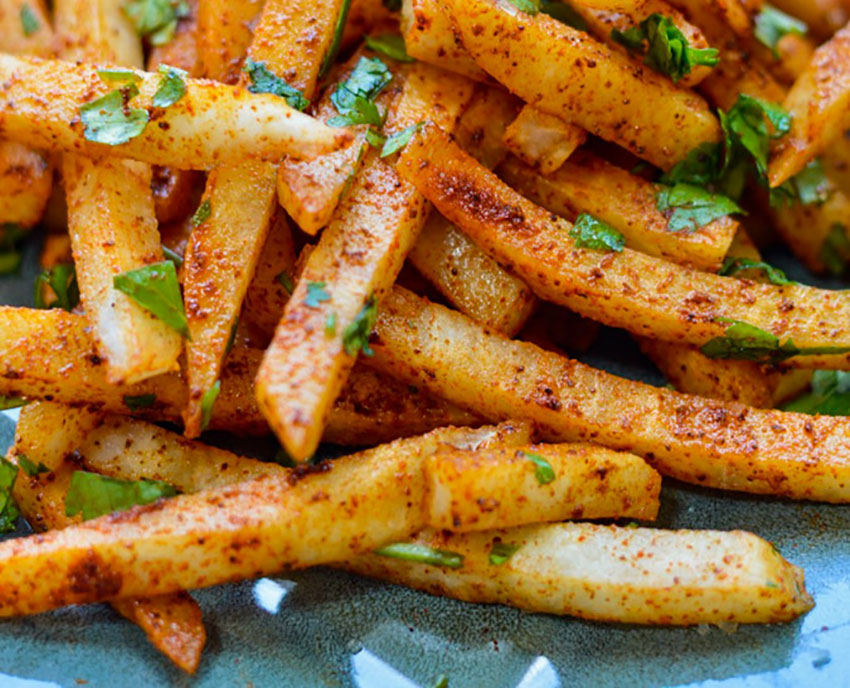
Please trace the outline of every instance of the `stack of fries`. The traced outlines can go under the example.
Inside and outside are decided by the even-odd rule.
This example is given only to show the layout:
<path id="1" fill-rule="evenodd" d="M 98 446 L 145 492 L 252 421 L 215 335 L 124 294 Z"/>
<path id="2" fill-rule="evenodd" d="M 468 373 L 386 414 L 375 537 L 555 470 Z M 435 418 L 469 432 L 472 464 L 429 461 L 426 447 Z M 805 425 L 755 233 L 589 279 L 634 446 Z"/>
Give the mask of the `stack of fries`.
<path id="1" fill-rule="evenodd" d="M 657 516 L 662 476 L 713 488 L 842 504 L 850 496 L 850 295 L 798 284 L 762 260 L 758 247 L 777 234 L 811 271 L 843 275 L 850 261 L 850 2 L 846 0 L 569 0 L 264 0 L 53 0 L 1 0 L 0 5 L 0 271 L 15 272 L 29 227 L 47 228 L 34 309 L 0 307 L 0 402 L 21 409 L 15 444 L 0 465 L 0 526 L 12 531 L 20 513 L 38 533 L 0 543 L 0 616 L 30 615 L 65 605 L 108 601 L 183 670 L 196 671 L 206 638 L 199 608 L 187 590 L 309 566 L 329 565 L 460 599 L 603 621 L 674 625 L 788 622 L 812 608 L 801 571 L 758 536 L 745 532 L 667 531 L 637 526 Z M 619 378 L 570 359 L 565 352 L 591 348 L 599 323 L 629 331 L 672 384 L 661 389 Z M 244 434 L 274 433 L 282 447 L 275 462 L 245 458 L 195 441 L 208 428 Z M 371 448 L 330 462 L 312 460 L 322 441 Z"/>

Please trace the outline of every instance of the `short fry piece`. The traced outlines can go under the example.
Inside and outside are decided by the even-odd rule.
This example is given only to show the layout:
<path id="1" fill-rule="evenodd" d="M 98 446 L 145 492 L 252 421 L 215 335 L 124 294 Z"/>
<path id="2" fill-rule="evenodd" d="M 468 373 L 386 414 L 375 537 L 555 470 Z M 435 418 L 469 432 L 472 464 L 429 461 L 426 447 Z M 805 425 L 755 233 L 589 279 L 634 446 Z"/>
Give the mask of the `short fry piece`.
<path id="1" fill-rule="evenodd" d="M 704 623 L 769 623 L 792 620 L 812 608 L 814 602 L 804 587 L 802 570 L 784 560 L 771 544 L 748 532 L 631 529 L 580 523 L 569 523 L 465 534 L 423 532 L 414 541 L 463 555 L 463 568 L 452 570 L 395 560 L 373 554 L 347 561 L 342 567 L 355 572 L 466 601 L 505 604 L 533 612 L 575 616 L 592 620 L 639 624 L 689 625 Z M 501 564 L 492 563 L 491 555 L 498 543 L 516 550 Z"/>
<path id="2" fill-rule="evenodd" d="M 562 444 L 493 449 L 484 451 L 441 450 L 426 460 L 428 524 L 434 528 L 461 532 L 476 531 L 571 519 L 624 518 L 654 520 L 658 513 L 661 477 L 640 458 L 633 455 L 615 452 L 594 445 Z"/>
<path id="3" fill-rule="evenodd" d="M 13 141 L 0 141 L 0 223 L 11 223 L 26 227 L 30 227 L 38 223 L 44 212 L 53 187 L 53 167 L 41 154 Z"/>
<path id="4" fill-rule="evenodd" d="M 564 121 L 530 106 L 526 105 L 511 125 L 507 128 L 503 142 L 506 147 L 528 164 L 538 168 L 543 175 L 551 174 L 561 167 L 564 163 L 587 138 L 586 130 Z"/>
<path id="5" fill-rule="evenodd" d="M 181 169 L 208 169 L 223 161 L 253 158 L 277 162 L 284 155 L 312 157 L 342 146 L 351 136 L 345 129 L 332 129 L 287 105 L 284 99 L 268 94 L 256 94 L 219 83 L 186 78 L 186 95 L 170 107 L 159 110 L 156 123 L 148 125 L 141 134 L 123 144 L 112 146 L 87 140 L 79 115 L 81 106 L 113 90 L 97 74 L 98 66 L 0 55 L 0 126 L 8 137 L 38 148 L 80 153 L 94 157 L 114 155 Z M 136 71 L 141 80 L 139 87 L 140 93 L 132 102 L 134 108 L 153 111 L 152 101 L 162 75 Z"/>
<path id="6" fill-rule="evenodd" d="M 613 449 L 629 451 L 645 457 L 658 472 L 684 481 L 717 488 L 830 502 L 850 502 L 850 419 L 812 416 L 751 408 L 738 404 L 705 399 L 622 379 L 523 342 L 513 341 L 487 331 L 464 316 L 396 288 L 384 302 L 374 336 L 372 365 L 408 383 L 418 385 L 490 419 L 520 418 L 537 423 L 544 440 L 557 442 L 590 441 Z"/>
<path id="7" fill-rule="evenodd" d="M 202 74 L 208 78 L 231 84 L 235 83 L 240 79 L 242 63 L 253 37 L 252 29 L 264 6 L 264 0 L 200 0 L 198 10 L 198 50 Z"/>
<path id="8" fill-rule="evenodd" d="M 840 136 L 846 123 L 846 113 L 850 104 L 850 25 L 834 35 L 832 39 L 817 49 L 809 66 L 797 80 L 785 99 L 784 108 L 792 115 L 791 131 L 778 141 L 771 160 L 769 174 L 771 186 L 777 187 L 802 170 L 806 164 L 823 152 L 832 141 Z"/>

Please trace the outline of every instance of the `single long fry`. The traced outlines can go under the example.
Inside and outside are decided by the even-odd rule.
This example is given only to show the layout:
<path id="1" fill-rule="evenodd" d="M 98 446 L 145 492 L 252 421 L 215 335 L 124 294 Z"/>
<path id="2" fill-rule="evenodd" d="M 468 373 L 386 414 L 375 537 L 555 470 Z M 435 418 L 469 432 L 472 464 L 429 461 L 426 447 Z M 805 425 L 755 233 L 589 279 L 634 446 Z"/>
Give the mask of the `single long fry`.
<path id="1" fill-rule="evenodd" d="M 747 532 L 632 529 L 580 523 L 569 523 L 465 534 L 422 532 L 414 542 L 462 555 L 462 569 L 448 569 L 411 563 L 372 554 L 348 560 L 341 567 L 354 572 L 402 584 L 429 592 L 472 602 L 505 604 L 534 612 L 575 616 L 586 619 L 638 624 L 691 625 L 703 623 L 766 623 L 789 621 L 811 609 L 814 601 L 804 588 L 803 571 L 784 560 L 771 544 Z M 496 542 L 519 547 L 503 564 L 492 564 L 490 555 Z"/>
<path id="2" fill-rule="evenodd" d="M 332 150 L 346 142 L 351 135 L 345 130 L 329 128 L 312 118 L 289 107 L 283 98 L 267 94 L 254 94 L 242 89 L 197 79 L 186 79 L 186 95 L 174 104 L 158 111 L 156 122 L 148 125 L 140 135 L 123 144 L 111 146 L 86 140 L 79 107 L 111 91 L 111 87 L 100 79 L 95 66 L 0 55 L 0 126 L 8 137 L 32 146 L 85 154 L 94 157 L 116 155 L 155 164 L 185 169 L 208 169 L 221 162 L 246 158 L 277 161 L 284 155 L 311 157 Z M 134 108 L 153 111 L 152 100 L 162 75 L 136 72 L 141 79 L 139 85 L 140 95 L 131 101 Z"/>
<path id="3" fill-rule="evenodd" d="M 547 114 L 527 104 L 517 117 L 506 130 L 503 142 L 508 149 L 528 164 L 539 169 L 541 174 L 548 175 L 558 170 L 577 148 L 585 142 L 587 135 L 584 129 Z"/>
<path id="4" fill-rule="evenodd" d="M 464 447 L 489 447 L 528 435 L 528 428 L 511 426 L 476 430 L 445 428 L 421 437 L 403 440 L 333 462 L 326 462 L 307 470 L 295 469 L 191 495 L 180 496 L 39 535 L 0 543 L 0 616 L 31 614 L 65 605 L 136 596 L 166 594 L 181 589 L 198 588 L 279 571 L 284 567 L 299 568 L 342 560 L 390 542 L 409 538 L 421 526 L 425 476 L 421 463 L 443 443 Z"/>
<path id="5" fill-rule="evenodd" d="M 426 504 L 429 527 L 460 532 L 486 530 L 570 519 L 627 518 L 654 520 L 658 512 L 661 477 L 641 459 L 632 455 L 610 451 L 593 445 L 563 444 L 494 449 L 486 451 L 441 450 L 428 459 L 425 466 L 428 489 Z"/>
<path id="6" fill-rule="evenodd" d="M 845 114 L 850 106 L 850 25 L 835 33 L 832 39 L 817 49 L 807 70 L 798 78 L 785 100 L 784 106 L 792 118 L 790 132 L 777 142 L 770 164 L 769 174 L 771 186 L 779 186 L 804 168 L 806 164 L 823 152 L 833 140 L 840 136 L 846 123 Z"/>
<path id="7" fill-rule="evenodd" d="M 242 63 L 253 38 L 253 28 L 265 4 L 263 0 L 200 0 L 198 10 L 198 47 L 201 70 L 206 77 L 227 83 L 235 83 L 240 79 Z"/>
<path id="8" fill-rule="evenodd" d="M 414 183 L 445 217 L 451 220 L 487 252 L 520 277 L 540 296 L 604 323 L 654 338 L 700 345 L 725 334 L 728 324 L 722 318 L 743 321 L 793 341 L 797 347 L 850 346 L 850 329 L 842 325 L 850 321 L 850 304 L 841 292 L 821 290 L 799 285 L 780 286 L 764 285 L 695 271 L 626 249 L 618 253 L 577 248 L 570 234 L 571 225 L 523 198 L 464 153 L 435 127 L 425 127 L 405 149 L 398 167 L 400 175 Z M 850 363 L 847 353 L 827 356 L 793 357 L 794 366 L 843 368 Z"/>
<path id="9" fill-rule="evenodd" d="M 190 390 L 189 402 L 183 416 L 186 437 L 198 437 L 201 432 L 203 396 L 218 380 L 229 340 L 267 235 L 275 203 L 277 168 L 271 163 L 250 161 L 234 166 L 221 165 L 208 178 L 204 199 L 210 204 L 211 216 L 193 230 L 188 246 L 184 274 L 184 289 L 191 340 L 187 344 L 187 378 Z M 285 75 L 286 82 L 309 99 L 313 96 L 321 67 L 330 48 L 343 0 L 318 4 L 310 0 L 271 0 L 265 4 L 249 50 L 249 58 L 275 74 Z M 247 87 L 251 80 L 244 74 L 240 82 Z"/>
<path id="10" fill-rule="evenodd" d="M 728 215 L 694 231 L 670 231 L 668 217 L 658 209 L 657 196 L 658 190 L 655 185 L 582 149 L 574 155 L 558 170 L 546 177 L 513 159 L 507 160 L 499 170 L 500 175 L 518 191 L 543 207 L 574 222 L 580 213 L 587 213 L 604 221 L 624 235 L 628 246 L 649 255 L 703 270 L 716 271 L 721 266 L 739 224 Z"/>
<path id="11" fill-rule="evenodd" d="M 97 424 L 99 414 L 48 403 L 32 404 L 22 411 L 16 429 L 16 443 L 8 458 L 15 464 L 22 453 L 37 465 L 42 464 L 50 470 L 31 477 L 20 471 L 15 484 L 14 496 L 25 518 L 37 532 L 63 528 L 80 521 L 79 517 L 69 518 L 65 512 L 65 497 L 72 475 L 80 467 L 67 458 L 87 442 L 87 437 Z M 199 665 L 206 640 L 206 633 L 200 609 L 188 593 L 182 591 L 158 597 L 132 598 L 113 602 L 113 608 L 145 631 L 151 643 L 185 672 L 194 673 Z"/>
<path id="12" fill-rule="evenodd" d="M 399 179 L 392 165 L 375 151 L 368 153 L 362 168 L 332 222 L 324 232 L 315 250 L 311 253 L 257 376 L 257 401 L 284 447 L 297 462 L 312 456 L 321 438 L 325 417 L 342 388 L 362 344 L 351 344 L 368 319 L 368 313 L 393 283 L 406 256 L 429 215 L 426 201 L 413 186 Z M 415 64 L 406 75 L 402 94 L 393 106 L 386 127 L 388 133 L 398 133 L 433 116 L 448 130 L 453 129 L 462 109 L 472 95 L 472 82 L 454 75 L 443 75 L 429 65 Z"/>
<path id="13" fill-rule="evenodd" d="M 137 399 L 138 415 L 155 420 L 179 421 L 187 396 L 186 384 L 175 374 L 163 375 L 135 385 L 119 386 L 108 383 L 104 364 L 97 355 L 86 318 L 59 310 L 45 311 L 0 307 L 0 394 L 58 401 L 68 404 L 92 404 L 114 413 L 127 414 L 134 412 L 128 404 Z M 481 422 L 477 416 L 366 370 L 356 365 L 348 382 L 330 413 L 324 439 L 342 444 L 370 444 L 418 434 L 449 424 L 475 425 Z M 211 428 L 263 435 L 269 428 L 255 401 L 253 382 L 262 357 L 262 351 L 236 348 L 228 358 L 223 369 L 221 393 L 213 408 Z"/>
<path id="14" fill-rule="evenodd" d="M 675 88 L 669 79 L 634 64 L 630 59 L 598 43 L 587 35 L 541 13 L 532 16 L 520 10 L 507 0 L 444 0 L 462 43 L 480 66 L 525 101 L 552 115 L 561 117 L 603 138 L 614 142 L 661 168 L 670 168 L 701 143 L 720 140 L 719 124 L 705 102 L 696 95 Z"/>
<path id="15" fill-rule="evenodd" d="M 831 502 L 850 502 L 850 418 L 822 417 L 755 409 L 738 404 L 699 398 L 619 378 L 522 342 L 508 340 L 483 328 L 463 316 L 397 288 L 384 300 L 373 340 L 373 366 L 411 384 L 416 384 L 492 420 L 509 417 L 535 422 L 546 441 L 592 441 L 612 449 L 630 451 L 645 457 L 660 473 L 688 482 L 717 488 Z"/>

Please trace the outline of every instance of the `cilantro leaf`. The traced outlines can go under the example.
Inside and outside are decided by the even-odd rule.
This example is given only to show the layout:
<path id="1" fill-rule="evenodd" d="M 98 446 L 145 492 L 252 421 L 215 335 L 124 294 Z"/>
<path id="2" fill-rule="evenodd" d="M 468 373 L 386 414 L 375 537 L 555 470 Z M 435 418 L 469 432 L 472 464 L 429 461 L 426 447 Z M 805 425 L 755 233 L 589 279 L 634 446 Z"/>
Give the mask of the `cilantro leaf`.
<path id="1" fill-rule="evenodd" d="M 160 108 L 166 108 L 176 103 L 183 98 L 186 92 L 186 87 L 185 78 L 189 75 L 186 71 L 163 64 L 158 66 L 158 71 L 162 76 L 158 88 L 154 95 L 152 102 L 153 106 Z"/>
<path id="2" fill-rule="evenodd" d="M 221 385 L 221 381 L 217 380 L 204 394 L 201 401 L 201 413 L 202 413 L 201 428 L 202 432 L 208 428 L 212 418 L 212 413 L 214 405 L 220 393 Z"/>
<path id="3" fill-rule="evenodd" d="M 814 159 L 802 170 L 789 180 L 794 192 L 794 197 L 804 205 L 822 204 L 828 200 L 833 190 L 831 183 L 826 176 L 820 159 Z"/>
<path id="4" fill-rule="evenodd" d="M 281 271 L 274 279 L 281 285 L 288 295 L 292 294 L 294 290 L 294 284 L 291 276 L 285 271 Z"/>
<path id="5" fill-rule="evenodd" d="M 18 408 L 25 406 L 29 403 L 27 400 L 21 397 L 0 395 L 0 411 Z"/>
<path id="6" fill-rule="evenodd" d="M 382 158 L 387 157 L 397 152 L 406 147 L 415 134 L 422 129 L 424 123 L 421 122 L 410 126 L 388 137 L 383 146 L 381 153 Z"/>
<path id="7" fill-rule="evenodd" d="M 581 213 L 569 233 L 576 247 L 608 252 L 622 252 L 625 245 L 625 238 L 621 233 L 606 223 L 588 214 Z"/>
<path id="8" fill-rule="evenodd" d="M 156 401 L 156 395 L 152 393 L 149 394 L 133 396 L 129 395 L 124 395 L 123 400 L 124 404 L 129 408 L 132 413 L 142 409 L 152 407 Z"/>
<path id="9" fill-rule="evenodd" d="M 16 273 L 20 268 L 22 261 L 22 257 L 19 246 L 22 240 L 27 236 L 27 232 L 23 228 L 16 224 L 12 223 L 5 223 L 0 226 L 0 275 Z"/>
<path id="10" fill-rule="evenodd" d="M 366 140 L 372 148 L 382 149 L 388 139 L 381 133 L 373 128 L 369 128 L 366 132 Z"/>
<path id="11" fill-rule="evenodd" d="M 41 23 L 32 8 L 27 3 L 21 4 L 20 13 L 20 19 L 23 32 L 27 38 L 37 32 L 41 27 Z"/>
<path id="12" fill-rule="evenodd" d="M 134 70 L 120 68 L 109 68 L 99 69 L 97 73 L 100 79 L 106 83 L 112 85 L 124 86 L 141 83 L 142 79 Z"/>
<path id="13" fill-rule="evenodd" d="M 268 93 L 284 98 L 289 106 L 300 111 L 304 111 L 309 107 L 310 102 L 301 91 L 291 86 L 287 82 L 270 71 L 264 62 L 256 62 L 248 58 L 244 64 L 243 69 L 248 75 L 251 83 L 247 89 L 253 93 Z"/>
<path id="14" fill-rule="evenodd" d="M 18 465 L 28 477 L 36 477 L 40 474 L 50 472 L 50 469 L 40 462 L 36 465 L 24 454 L 20 454 L 16 457 Z"/>
<path id="15" fill-rule="evenodd" d="M 363 124 L 382 126 L 384 117 L 373 100 L 392 80 L 392 75 L 386 64 L 378 58 L 361 57 L 348 79 L 340 84 L 331 96 L 331 100 L 340 116 L 329 119 L 328 125 L 336 127 Z"/>
<path id="16" fill-rule="evenodd" d="M 757 261 L 746 258 L 737 258 L 727 257 L 717 274 L 723 276 L 733 276 L 742 271 L 755 270 L 761 270 L 770 283 L 779 286 L 784 286 L 796 283 L 788 278 L 782 270 L 762 261 Z"/>
<path id="17" fill-rule="evenodd" d="M 381 54 L 391 59 L 401 62 L 411 63 L 417 61 L 407 54 L 405 43 L 403 37 L 397 34 L 384 34 L 379 36 L 367 36 L 365 42 L 367 47 L 373 51 Z"/>
<path id="18" fill-rule="evenodd" d="M 441 674 L 436 678 L 434 682 L 429 688 L 449 688 L 449 679 L 445 674 Z"/>
<path id="19" fill-rule="evenodd" d="M 556 479 L 556 475 L 550 463 L 539 454 L 519 450 L 516 455 L 523 457 L 530 461 L 535 466 L 535 476 L 538 482 L 541 486 L 551 483 Z"/>
<path id="20" fill-rule="evenodd" d="M 179 19 L 189 16 L 191 9 L 185 0 L 130 0 L 123 5 L 123 11 L 130 20 L 139 36 L 147 38 L 152 46 L 164 45 L 171 41 L 174 37 Z"/>
<path id="21" fill-rule="evenodd" d="M 848 235 L 846 226 L 840 223 L 834 223 L 821 248 L 819 256 L 829 272 L 836 276 L 842 276 L 850 263 L 850 239 Z"/>
<path id="22" fill-rule="evenodd" d="M 325 302 L 330 300 L 330 295 L 325 289 L 325 282 L 307 282 L 307 295 L 304 301 L 305 305 L 311 308 L 318 308 L 321 302 Z"/>
<path id="23" fill-rule="evenodd" d="M 509 0 L 510 3 L 520 10 L 533 16 L 540 12 L 541 6 L 541 0 Z"/>
<path id="24" fill-rule="evenodd" d="M 460 554 L 443 550 L 435 549 L 419 543 L 396 543 L 374 550 L 374 554 L 399 559 L 411 562 L 456 569 L 463 567 L 464 556 Z"/>
<path id="25" fill-rule="evenodd" d="M 769 364 L 776 364 L 795 356 L 841 354 L 850 352 L 850 347 L 812 347 L 800 349 L 790 339 L 783 343 L 773 334 L 746 322 L 722 318 L 716 320 L 729 325 L 722 337 L 715 337 L 700 348 L 703 354 L 712 359 L 728 359 L 745 360 Z"/>
<path id="26" fill-rule="evenodd" d="M 713 48 L 701 49 L 692 48 L 688 40 L 669 18 L 654 12 L 637 26 L 624 31 L 612 30 L 611 38 L 622 44 L 631 52 L 644 52 L 644 64 L 662 74 L 669 76 L 676 82 L 691 72 L 694 66 L 716 66 L 719 61 L 719 51 Z"/>
<path id="27" fill-rule="evenodd" d="M 492 565 L 498 566 L 503 564 L 509 560 L 516 552 L 520 548 L 520 544 L 508 543 L 501 541 L 495 541 L 492 545 L 489 555 L 489 563 Z"/>
<path id="28" fill-rule="evenodd" d="M 327 316 L 325 324 L 325 335 L 330 338 L 334 337 L 336 335 L 337 325 L 337 314 L 334 312 Z"/>
<path id="29" fill-rule="evenodd" d="M 812 415 L 845 416 L 850 415 L 850 372 L 819 370 L 813 373 L 810 391 L 783 405 L 782 410 L 792 412 L 806 413 Z"/>
<path id="30" fill-rule="evenodd" d="M 61 308 L 70 312 L 78 305 L 80 297 L 75 268 L 72 264 L 58 264 L 51 269 L 46 270 L 39 274 L 35 280 L 34 299 L 35 308 L 44 309 Z M 56 297 L 48 303 L 45 299 L 44 290 L 46 286 Z"/>
<path id="31" fill-rule="evenodd" d="M 145 109 L 129 107 L 129 100 L 138 94 L 138 88 L 133 82 L 119 89 L 111 91 L 102 97 L 81 106 L 80 115 L 84 128 L 84 137 L 88 140 L 107 145 L 120 145 L 142 134 L 149 122 L 149 113 Z"/>
<path id="32" fill-rule="evenodd" d="M 351 0 L 343 0 L 338 13 L 331 42 L 320 66 L 319 73 L 320 78 L 326 75 L 335 61 L 340 49 L 345 27 L 351 4 Z"/>
<path id="33" fill-rule="evenodd" d="M 736 103 L 726 116 L 728 130 L 736 137 L 736 141 L 751 155 L 760 176 L 764 177 L 767 173 L 770 140 L 783 135 L 790 130 L 791 117 L 781 106 L 744 94 L 740 94 Z M 771 133 L 768 127 L 769 122 L 775 133 Z"/>
<path id="34" fill-rule="evenodd" d="M 211 217 L 211 202 L 208 198 L 203 200 L 203 201 L 196 210 L 190 221 L 191 226 L 195 228 L 206 222 Z"/>
<path id="35" fill-rule="evenodd" d="M 17 505 L 14 499 L 12 492 L 18 473 L 18 467 L 8 461 L 4 458 L 0 457 L 0 532 L 10 532 L 15 530 L 15 523 L 20 513 Z"/>
<path id="36" fill-rule="evenodd" d="M 808 32 L 808 27 L 806 23 L 785 13 L 769 4 L 765 3 L 761 11 L 755 18 L 754 34 L 757 39 L 771 50 L 775 58 L 779 59 L 779 53 L 777 47 L 781 39 L 790 34 L 796 34 L 804 37 Z"/>
<path id="37" fill-rule="evenodd" d="M 165 258 L 173 263 L 177 269 L 183 266 L 184 260 L 183 256 L 178 253 L 170 248 L 163 245 L 162 247 L 163 253 Z"/>
<path id="38" fill-rule="evenodd" d="M 660 178 L 661 183 L 667 185 L 674 185 L 678 183 L 685 183 L 700 186 L 707 186 L 718 179 L 719 172 L 723 166 L 723 148 L 721 144 L 707 142 L 691 150 L 686 157 Z"/>
<path id="39" fill-rule="evenodd" d="M 345 330 L 343 334 L 343 343 L 346 353 L 351 356 L 355 356 L 359 350 L 369 357 L 374 356 L 374 352 L 369 345 L 369 338 L 377 320 L 377 306 L 375 298 L 371 296 L 353 321 Z"/>
<path id="40" fill-rule="evenodd" d="M 673 232 L 682 231 L 692 233 L 716 220 L 731 214 L 744 212 L 737 204 L 728 197 L 718 194 L 713 194 L 702 187 L 684 183 L 679 183 L 672 187 L 663 187 L 657 194 L 657 208 L 668 218 L 668 230 Z"/>
<path id="41" fill-rule="evenodd" d="M 149 504 L 161 498 L 177 496 L 177 490 L 172 486 L 164 482 L 148 480 L 132 481 L 119 480 L 98 474 L 85 471 L 74 471 L 65 499 L 65 514 L 70 517 L 81 514 L 84 521 L 104 515 L 129 509 L 137 505 Z"/>
<path id="42" fill-rule="evenodd" d="M 166 324 L 186 338 L 190 339 L 188 324 L 174 264 L 167 260 L 116 275 L 113 280 L 114 288 L 127 295 L 143 308 L 152 313 Z"/>

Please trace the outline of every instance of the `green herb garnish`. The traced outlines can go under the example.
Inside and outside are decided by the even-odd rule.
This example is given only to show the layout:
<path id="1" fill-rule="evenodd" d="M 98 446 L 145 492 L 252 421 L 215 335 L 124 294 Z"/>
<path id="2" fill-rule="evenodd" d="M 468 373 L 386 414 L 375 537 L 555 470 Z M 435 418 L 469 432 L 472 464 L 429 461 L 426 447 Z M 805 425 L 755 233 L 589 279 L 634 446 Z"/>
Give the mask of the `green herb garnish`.
<path id="1" fill-rule="evenodd" d="M 79 304 L 80 296 L 74 264 L 59 264 L 50 269 L 44 271 L 38 275 L 35 281 L 34 296 L 34 303 L 36 308 L 43 309 L 61 308 L 70 312 Z M 56 297 L 48 303 L 45 299 L 44 292 L 44 287 L 49 288 Z"/>
<path id="2" fill-rule="evenodd" d="M 836 276 L 841 276 L 850 264 L 850 238 L 848 238 L 846 226 L 840 223 L 834 223 L 820 250 L 820 258 L 830 273 Z"/>
<path id="3" fill-rule="evenodd" d="M 378 58 L 362 57 L 347 80 L 339 85 L 331 96 L 331 100 L 340 115 L 327 121 L 328 125 L 336 127 L 366 124 L 379 127 L 383 125 L 384 117 L 373 100 L 392 79 L 392 74 L 386 65 Z"/>
<path id="4" fill-rule="evenodd" d="M 318 308 L 321 302 L 325 302 L 330 300 L 330 294 L 325 290 L 326 282 L 307 282 L 307 294 L 304 300 L 305 306 L 312 308 Z"/>
<path id="5" fill-rule="evenodd" d="M 204 394 L 201 400 L 201 430 L 204 431 L 209 427 L 212 417 L 213 407 L 220 393 L 221 381 L 217 380 Z"/>
<path id="6" fill-rule="evenodd" d="M 148 480 L 132 481 L 119 480 L 98 474 L 85 471 L 74 471 L 65 499 L 65 514 L 70 517 L 82 514 L 83 520 L 89 520 L 103 515 L 126 510 L 134 506 L 149 504 L 161 498 L 177 496 L 177 490 L 172 486 L 164 482 Z"/>
<path id="7" fill-rule="evenodd" d="M 154 95 L 152 102 L 153 106 L 160 108 L 166 108 L 176 103 L 183 98 L 186 92 L 186 85 L 185 78 L 189 75 L 186 71 L 163 64 L 158 66 L 158 72 L 162 75 L 158 88 Z"/>
<path id="8" fill-rule="evenodd" d="M 658 210 L 665 214 L 668 220 L 668 229 L 675 232 L 680 231 L 691 233 L 721 218 L 731 214 L 744 212 L 737 203 L 725 196 L 718 194 L 714 194 L 702 187 L 690 184 L 679 183 L 671 187 L 662 187 L 656 196 Z"/>
<path id="9" fill-rule="evenodd" d="M 540 12 L 541 8 L 541 0 L 507 0 L 518 9 L 533 16 Z"/>
<path id="10" fill-rule="evenodd" d="M 325 326 L 325 335 L 330 338 L 334 337 L 336 335 L 337 325 L 337 315 L 335 312 L 328 315 L 326 319 Z"/>
<path id="11" fill-rule="evenodd" d="M 519 544 L 495 541 L 492 546 L 489 555 L 489 563 L 492 565 L 498 566 L 507 562 L 518 550 L 520 548 Z"/>
<path id="12" fill-rule="evenodd" d="M 385 141 L 381 153 L 382 158 L 387 157 L 397 152 L 406 147 L 415 134 L 425 125 L 421 122 L 410 126 L 401 131 L 391 135 Z"/>
<path id="13" fill-rule="evenodd" d="M 250 83 L 248 90 L 253 93 L 268 93 L 284 98 L 289 106 L 301 112 L 309 108 L 310 102 L 301 91 L 289 85 L 286 81 L 272 73 L 263 62 L 256 62 L 247 58 L 242 69 L 249 75 Z"/>
<path id="14" fill-rule="evenodd" d="M 191 8 L 185 0 L 130 0 L 123 5 L 123 10 L 131 21 L 139 36 L 147 38 L 151 45 L 156 46 L 164 45 L 171 41 L 174 37 L 179 19 L 187 17 L 191 14 Z"/>
<path id="15" fill-rule="evenodd" d="M 345 330 L 343 334 L 343 345 L 347 355 L 354 356 L 359 350 L 369 357 L 374 356 L 374 352 L 369 345 L 369 338 L 377 320 L 377 306 L 375 298 L 371 296 L 357 315 L 355 319 Z"/>
<path id="16" fill-rule="evenodd" d="M 37 477 L 40 473 L 47 473 L 51 471 L 40 460 L 37 465 L 30 460 L 25 454 L 20 454 L 16 457 L 18 465 L 29 478 Z"/>
<path id="17" fill-rule="evenodd" d="M 281 285 L 288 295 L 292 294 L 294 290 L 294 284 L 291 276 L 285 271 L 281 271 L 274 279 Z"/>
<path id="18" fill-rule="evenodd" d="M 84 128 L 84 136 L 87 140 L 111 146 L 123 144 L 142 134 L 149 122 L 149 114 L 146 109 L 130 107 L 129 101 L 139 93 L 137 85 L 131 82 L 119 89 L 111 91 L 102 97 L 81 106 L 80 115 Z"/>
<path id="19" fill-rule="evenodd" d="M 782 410 L 792 412 L 806 413 L 811 415 L 850 416 L 850 372 L 818 370 L 814 372 L 809 392 L 783 405 Z"/>
<path id="20" fill-rule="evenodd" d="M 27 38 L 37 32 L 41 28 L 41 24 L 32 8 L 27 3 L 23 3 L 20 9 L 20 19 L 23 32 Z"/>
<path id="21" fill-rule="evenodd" d="M 136 395 L 138 396 L 124 395 L 123 400 L 124 404 L 129 408 L 131 412 L 135 412 L 139 410 L 152 407 L 156 401 L 156 394 L 146 394 L 144 395 Z"/>
<path id="22" fill-rule="evenodd" d="M 22 255 L 20 251 L 20 243 L 28 234 L 23 228 L 16 224 L 12 223 L 5 223 L 0 228 L 0 275 L 12 274 L 19 271 L 22 261 Z"/>
<path id="23" fill-rule="evenodd" d="M 0 457 L 0 532 L 10 532 L 15 530 L 17 518 L 20 514 L 18 507 L 14 499 L 12 491 L 18 474 L 18 467 L 8 461 L 4 458 Z"/>
<path id="24" fill-rule="evenodd" d="M 29 402 L 25 399 L 21 397 L 0 395 L 0 411 L 9 410 L 19 408 L 26 406 Z"/>
<path id="25" fill-rule="evenodd" d="M 618 231 L 606 223 L 588 214 L 581 213 L 568 234 L 573 240 L 575 247 L 608 252 L 622 252 L 625 245 L 625 237 Z"/>
<path id="26" fill-rule="evenodd" d="M 320 78 L 326 75 L 335 61 L 341 45 L 345 27 L 351 4 L 351 0 L 343 0 L 342 4 L 338 13 L 331 42 L 320 67 L 319 74 Z"/>
<path id="27" fill-rule="evenodd" d="M 790 34 L 796 34 L 804 37 L 808 32 L 808 27 L 806 23 L 785 13 L 769 4 L 765 3 L 762 7 L 761 11 L 755 18 L 754 34 L 757 39 L 771 50 L 775 58 L 779 59 L 778 44 L 781 39 Z"/>
<path id="28" fill-rule="evenodd" d="M 365 42 L 367 47 L 376 52 L 396 61 L 410 63 L 417 61 L 407 54 L 406 48 L 404 40 L 400 35 L 394 34 L 384 34 L 379 36 L 367 36 Z"/>
<path id="29" fill-rule="evenodd" d="M 168 247 L 163 245 L 162 250 L 165 258 L 173 263 L 177 269 L 183 266 L 184 260 L 183 256 Z"/>
<path id="30" fill-rule="evenodd" d="M 762 261 L 757 261 L 746 258 L 737 258 L 727 257 L 717 274 L 723 276 L 733 276 L 742 271 L 755 270 L 760 270 L 770 283 L 779 286 L 783 286 L 795 284 L 795 282 L 788 279 L 782 270 Z"/>
<path id="31" fill-rule="evenodd" d="M 174 264 L 167 260 L 116 275 L 113 280 L 113 287 L 132 298 L 139 306 L 152 313 L 166 324 L 186 338 L 191 339 L 179 284 Z"/>
<path id="32" fill-rule="evenodd" d="M 400 559 L 411 562 L 456 569 L 463 567 L 464 557 L 457 553 L 436 549 L 417 543 L 395 543 L 373 551 L 377 555 Z"/>
<path id="33" fill-rule="evenodd" d="M 190 221 L 192 227 L 196 228 L 206 222 L 211 216 L 211 202 L 208 198 L 203 200 L 193 215 Z"/>
<path id="34" fill-rule="evenodd" d="M 556 479 L 556 475 L 550 463 L 539 454 L 519 450 L 518 455 L 523 457 L 533 463 L 535 467 L 535 477 L 540 485 L 545 485 L 550 483 Z"/>

